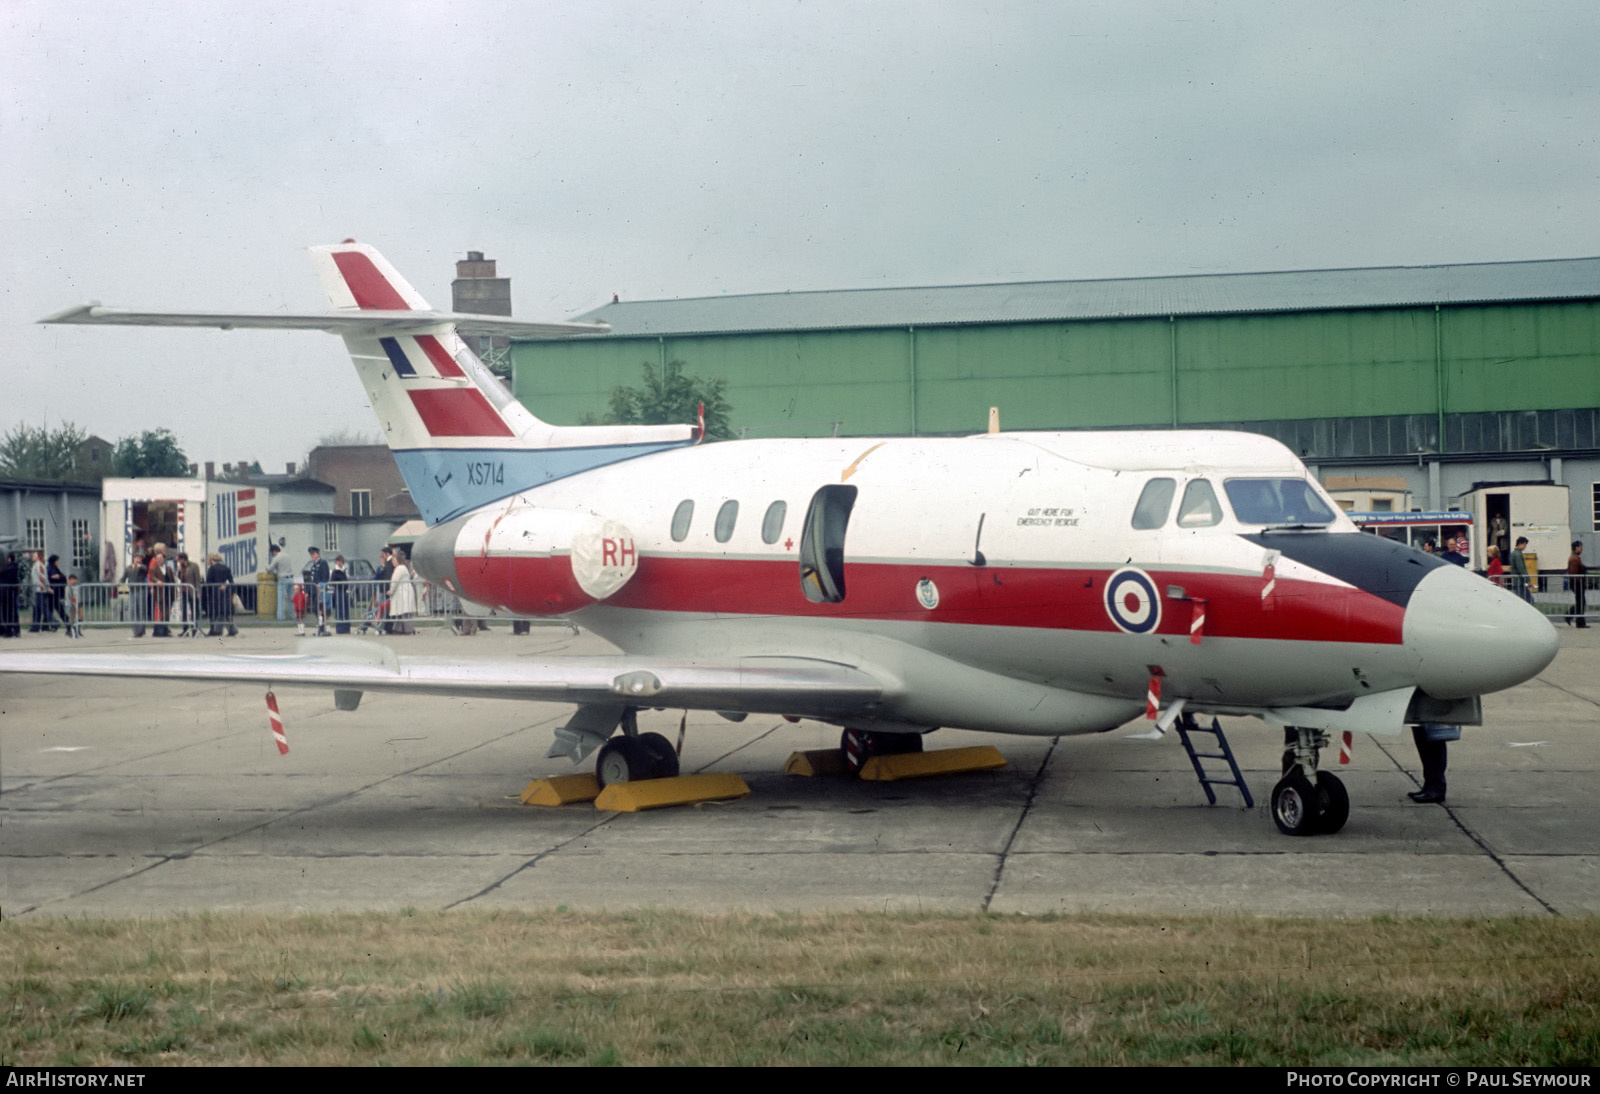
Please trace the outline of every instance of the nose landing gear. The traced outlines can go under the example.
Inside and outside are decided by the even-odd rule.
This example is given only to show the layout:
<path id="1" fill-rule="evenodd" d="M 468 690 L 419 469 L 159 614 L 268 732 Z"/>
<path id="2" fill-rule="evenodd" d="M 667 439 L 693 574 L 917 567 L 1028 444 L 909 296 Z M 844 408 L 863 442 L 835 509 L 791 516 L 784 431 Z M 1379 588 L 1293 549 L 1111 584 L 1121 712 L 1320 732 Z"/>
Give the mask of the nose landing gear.
<path id="1" fill-rule="evenodd" d="M 1348 820 L 1350 805 L 1348 793 L 1341 780 L 1332 774 L 1317 769 L 1320 751 L 1331 743 L 1326 732 L 1302 727 L 1286 727 L 1283 760 L 1284 777 L 1274 787 L 1271 797 L 1272 816 L 1280 831 L 1290 836 L 1305 836 L 1336 833 Z"/>

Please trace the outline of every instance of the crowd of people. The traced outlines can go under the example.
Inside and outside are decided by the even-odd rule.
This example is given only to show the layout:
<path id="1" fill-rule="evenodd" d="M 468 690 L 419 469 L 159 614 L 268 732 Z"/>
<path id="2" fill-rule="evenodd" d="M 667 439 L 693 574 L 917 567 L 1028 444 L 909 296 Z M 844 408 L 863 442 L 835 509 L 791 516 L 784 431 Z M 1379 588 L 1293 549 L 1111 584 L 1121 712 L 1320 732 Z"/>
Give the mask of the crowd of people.
<path id="1" fill-rule="evenodd" d="M 9 552 L 0 557 L 0 638 L 20 637 L 25 614 L 32 633 L 64 631 L 68 637 L 81 637 L 90 592 L 100 610 L 93 617 L 131 625 L 132 638 L 199 636 L 237 636 L 236 612 L 242 608 L 234 575 L 219 553 L 210 554 L 201 564 L 159 542 L 147 544 L 142 536 L 135 539 L 129 562 L 114 584 L 81 589 L 77 575 L 63 572 L 59 557 L 38 551 Z M 343 554 L 336 554 L 330 564 L 314 546 L 297 574 L 280 546 L 272 545 L 267 570 L 275 582 L 277 620 L 293 620 L 302 635 L 309 619 L 319 634 L 350 634 L 353 615 L 360 615 L 361 633 L 412 634 L 419 600 L 405 550 L 385 547 L 373 579 L 357 583 Z"/>
<path id="2" fill-rule="evenodd" d="M 0 569 L 0 637 L 20 637 L 20 616 L 23 605 L 30 607 L 30 632 L 53 632 L 64 628 L 69 636 L 81 636 L 77 575 L 67 575 L 61 570 L 59 555 L 50 555 L 47 560 L 42 551 L 24 552 L 20 560 L 15 552 L 8 552 Z"/>
<path id="3" fill-rule="evenodd" d="M 137 538 L 118 590 L 119 596 L 126 588 L 126 597 L 119 609 L 133 625 L 132 637 L 144 637 L 147 623 L 152 637 L 171 637 L 175 624 L 179 636 L 199 636 L 202 618 L 209 624 L 208 637 L 236 636 L 234 576 L 218 552 L 207 556 L 205 571 L 183 551 L 170 555 L 166 544 L 157 542 L 147 548 L 142 538 Z"/>

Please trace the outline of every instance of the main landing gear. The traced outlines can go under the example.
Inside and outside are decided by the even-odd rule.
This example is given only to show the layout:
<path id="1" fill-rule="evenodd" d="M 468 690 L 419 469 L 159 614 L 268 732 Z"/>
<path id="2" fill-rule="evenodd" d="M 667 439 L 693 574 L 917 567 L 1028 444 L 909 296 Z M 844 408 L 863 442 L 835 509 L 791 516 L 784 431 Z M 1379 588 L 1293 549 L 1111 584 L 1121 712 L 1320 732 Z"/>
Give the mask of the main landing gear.
<path id="1" fill-rule="evenodd" d="M 622 734 L 611 738 L 600 748 L 596 763 L 596 778 L 602 788 L 612 784 L 678 776 L 680 771 L 678 755 L 671 742 L 661 734 L 653 732 L 642 733 L 638 731 L 636 711 L 630 708 L 623 717 L 621 724 Z"/>
<path id="2" fill-rule="evenodd" d="M 866 762 L 872 757 L 923 752 L 923 739 L 920 733 L 893 733 L 846 728 L 842 731 L 840 747 L 846 767 L 851 774 L 859 774 Z"/>
<path id="3" fill-rule="evenodd" d="M 1320 750 L 1329 746 L 1330 740 L 1326 732 L 1302 727 L 1285 727 L 1284 776 L 1274 787 L 1271 798 L 1272 815 L 1280 831 L 1292 837 L 1334 833 L 1342 829 L 1349 816 L 1350 800 L 1342 781 L 1330 773 L 1317 770 Z"/>

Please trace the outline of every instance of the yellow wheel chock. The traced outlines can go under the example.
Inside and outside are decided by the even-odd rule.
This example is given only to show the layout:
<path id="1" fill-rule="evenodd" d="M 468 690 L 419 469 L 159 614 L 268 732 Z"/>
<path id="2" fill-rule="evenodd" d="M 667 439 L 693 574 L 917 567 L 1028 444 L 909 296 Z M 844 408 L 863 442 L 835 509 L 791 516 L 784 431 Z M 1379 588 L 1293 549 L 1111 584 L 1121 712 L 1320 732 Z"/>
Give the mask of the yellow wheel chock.
<path id="1" fill-rule="evenodd" d="M 526 805 L 557 806 L 578 802 L 594 801 L 602 791 L 593 773 L 586 773 L 537 779 L 529 783 L 519 799 Z"/>
<path id="2" fill-rule="evenodd" d="M 747 797 L 751 792 L 744 780 L 735 773 L 723 772 L 650 779 L 610 784 L 601 791 L 595 801 L 595 809 L 620 812 L 633 812 L 670 806 Z"/>

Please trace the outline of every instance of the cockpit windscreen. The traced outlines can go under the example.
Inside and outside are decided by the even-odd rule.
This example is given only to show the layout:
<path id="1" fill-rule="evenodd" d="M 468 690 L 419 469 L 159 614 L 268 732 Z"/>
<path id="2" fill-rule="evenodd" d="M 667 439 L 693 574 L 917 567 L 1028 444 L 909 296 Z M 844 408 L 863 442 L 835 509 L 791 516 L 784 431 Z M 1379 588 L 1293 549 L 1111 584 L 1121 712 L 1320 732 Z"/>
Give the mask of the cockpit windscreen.
<path id="1" fill-rule="evenodd" d="M 1335 520 L 1335 513 L 1306 480 L 1299 478 L 1234 478 L 1225 480 L 1225 489 L 1237 519 L 1244 524 L 1283 525 L 1327 524 Z"/>

